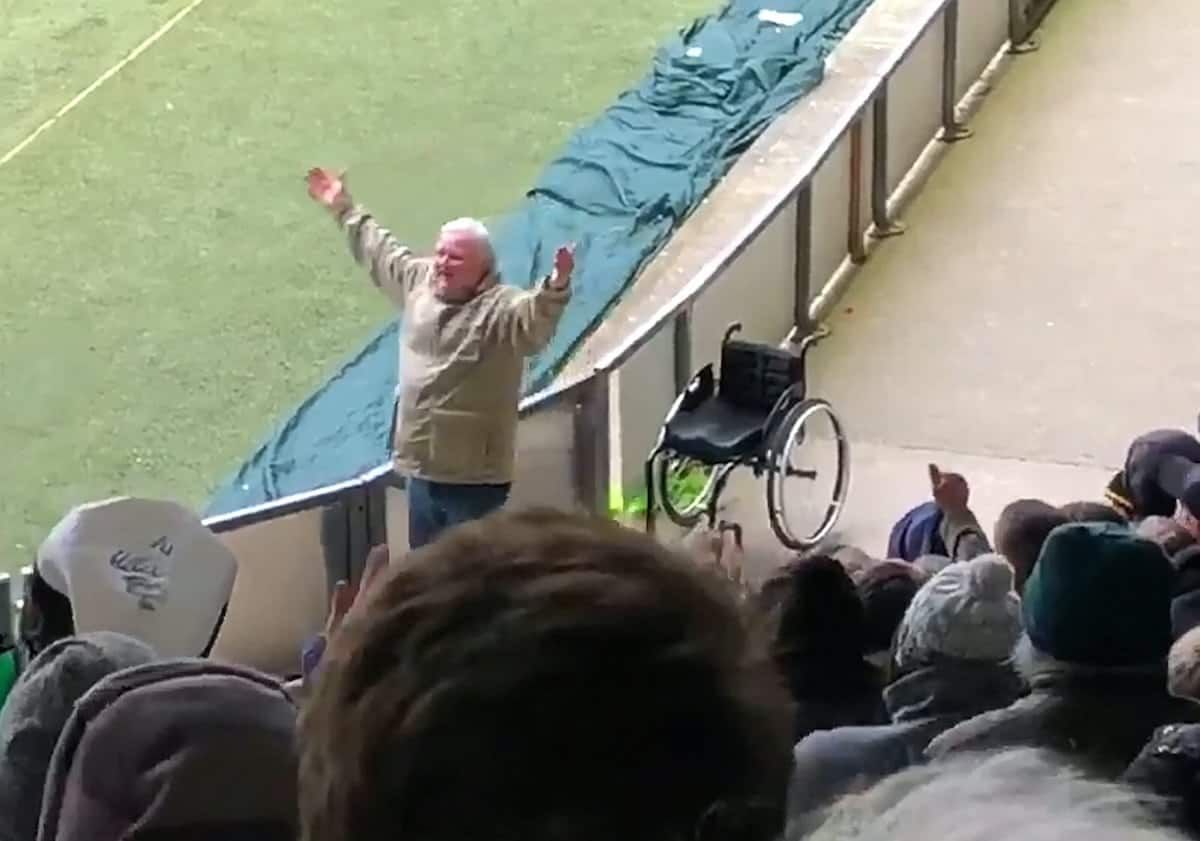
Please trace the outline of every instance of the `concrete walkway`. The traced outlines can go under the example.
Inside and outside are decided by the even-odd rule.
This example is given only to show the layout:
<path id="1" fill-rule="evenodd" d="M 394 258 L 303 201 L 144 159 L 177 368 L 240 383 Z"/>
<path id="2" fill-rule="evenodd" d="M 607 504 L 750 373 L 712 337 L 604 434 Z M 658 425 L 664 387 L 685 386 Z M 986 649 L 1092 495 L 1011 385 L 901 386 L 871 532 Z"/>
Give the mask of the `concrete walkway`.
<path id="1" fill-rule="evenodd" d="M 955 146 L 904 215 L 909 233 L 885 244 L 860 273 L 829 324 L 835 333 L 810 359 L 814 393 L 831 401 L 849 428 L 854 444 L 851 496 L 839 536 L 881 554 L 893 519 L 927 494 L 926 463 L 964 472 L 972 483 L 974 506 L 988 530 L 1002 506 L 1019 496 L 1040 496 L 1054 502 L 1098 498 L 1132 436 L 1155 426 L 1195 427 L 1200 398 L 1195 342 L 1200 335 L 1200 235 L 1193 220 L 1200 208 L 1200 94 L 1193 57 L 1200 38 L 1200 3 L 1190 0 L 1061 0 L 1040 32 L 1041 51 L 1015 59 L 973 123 L 975 138 Z M 743 522 L 758 552 L 758 573 L 780 555 L 766 525 L 762 486 L 750 476 L 731 484 L 729 514 Z"/>

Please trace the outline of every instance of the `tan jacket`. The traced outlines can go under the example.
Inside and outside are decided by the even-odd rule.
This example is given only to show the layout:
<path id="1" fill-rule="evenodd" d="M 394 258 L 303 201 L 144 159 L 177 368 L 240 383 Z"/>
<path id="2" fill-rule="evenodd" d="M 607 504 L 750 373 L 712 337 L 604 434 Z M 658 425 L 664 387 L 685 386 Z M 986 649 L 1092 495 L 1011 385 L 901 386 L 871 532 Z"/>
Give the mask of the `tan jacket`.
<path id="1" fill-rule="evenodd" d="M 355 206 L 339 217 L 355 259 L 368 270 L 373 283 L 403 311 L 397 422 L 393 444 L 395 466 L 400 473 L 439 482 L 469 484 L 507 483 L 512 481 L 517 413 L 525 357 L 542 349 L 550 340 L 571 293 L 551 288 L 544 278 L 534 290 L 526 291 L 500 283 L 498 276 L 490 275 L 478 296 L 462 304 L 442 302 L 433 293 L 433 260 L 416 257 L 363 208 Z"/>

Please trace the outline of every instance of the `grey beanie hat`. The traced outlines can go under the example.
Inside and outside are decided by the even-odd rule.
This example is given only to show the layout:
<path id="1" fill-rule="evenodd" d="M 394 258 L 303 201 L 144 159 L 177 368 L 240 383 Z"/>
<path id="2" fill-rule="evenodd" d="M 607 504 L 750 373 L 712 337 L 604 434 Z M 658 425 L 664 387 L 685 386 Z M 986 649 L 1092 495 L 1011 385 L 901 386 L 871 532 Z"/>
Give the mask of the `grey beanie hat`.
<path id="1" fill-rule="evenodd" d="M 926 664 L 939 657 L 973 660 L 1002 661 L 1009 657 L 1022 631 L 1021 600 L 1014 590 L 1014 570 L 1002 556 L 990 554 L 947 566 L 923 586 L 913 599 L 898 629 L 895 651 L 896 664 L 902 671 Z"/>

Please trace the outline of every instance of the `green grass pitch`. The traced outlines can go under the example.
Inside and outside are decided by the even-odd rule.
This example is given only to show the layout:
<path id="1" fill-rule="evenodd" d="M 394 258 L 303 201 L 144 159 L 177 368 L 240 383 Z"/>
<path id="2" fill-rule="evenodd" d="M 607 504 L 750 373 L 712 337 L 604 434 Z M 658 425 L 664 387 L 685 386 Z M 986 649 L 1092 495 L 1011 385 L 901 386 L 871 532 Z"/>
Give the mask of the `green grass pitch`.
<path id="1" fill-rule="evenodd" d="M 123 493 L 172 497 L 197 506 L 278 417 L 311 390 L 388 315 L 386 305 L 353 268 L 334 227 L 306 199 L 301 177 L 310 164 L 348 166 L 355 192 L 404 238 L 424 247 L 443 220 L 460 215 L 493 216 L 512 206 L 576 125 L 598 112 L 645 71 L 655 46 L 671 31 L 712 8 L 715 0 L 360 0 L 354 4 L 289 0 L 206 0 L 180 23 L 0 169 L 0 457 L 5 489 L 0 496 L 0 571 L 26 564 L 49 527 L 74 503 Z M 186 5 L 188 0 L 0 0 L 0 157 Z"/>

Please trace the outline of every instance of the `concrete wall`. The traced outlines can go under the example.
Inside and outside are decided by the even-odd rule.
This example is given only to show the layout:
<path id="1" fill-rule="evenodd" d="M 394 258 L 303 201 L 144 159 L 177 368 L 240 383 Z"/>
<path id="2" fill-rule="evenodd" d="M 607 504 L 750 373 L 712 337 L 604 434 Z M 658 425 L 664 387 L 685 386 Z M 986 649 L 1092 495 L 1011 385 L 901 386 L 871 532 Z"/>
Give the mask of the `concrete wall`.
<path id="1" fill-rule="evenodd" d="M 344 575 L 344 570 L 328 568 L 327 555 L 344 564 L 344 557 L 333 544 L 344 542 L 345 534 L 330 535 L 330 529 L 344 529 L 340 502 L 239 528 L 221 535 L 239 561 L 233 595 L 212 655 L 215 659 L 246 664 L 276 674 L 298 673 L 300 644 L 324 627 L 331 583 Z"/>

